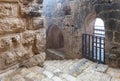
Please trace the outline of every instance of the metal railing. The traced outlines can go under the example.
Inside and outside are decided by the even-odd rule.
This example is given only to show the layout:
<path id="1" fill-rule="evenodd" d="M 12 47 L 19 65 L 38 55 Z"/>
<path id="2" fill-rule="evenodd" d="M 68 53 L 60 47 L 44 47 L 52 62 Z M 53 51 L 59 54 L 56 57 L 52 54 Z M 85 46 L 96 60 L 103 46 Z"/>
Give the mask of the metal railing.
<path id="1" fill-rule="evenodd" d="M 82 34 L 82 53 L 83 57 L 84 57 L 95 62 L 102 63 L 104 64 L 105 62 L 105 37 L 98 36 L 86 34 Z"/>

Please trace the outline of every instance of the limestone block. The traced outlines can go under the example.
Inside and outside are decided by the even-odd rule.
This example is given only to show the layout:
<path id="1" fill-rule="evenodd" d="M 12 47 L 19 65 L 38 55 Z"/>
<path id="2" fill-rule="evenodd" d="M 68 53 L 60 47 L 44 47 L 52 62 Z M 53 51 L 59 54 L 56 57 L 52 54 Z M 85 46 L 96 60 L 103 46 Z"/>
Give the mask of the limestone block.
<path id="1" fill-rule="evenodd" d="M 20 35 L 12 35 L 14 36 L 10 36 L 2 37 L 0 40 L 0 52 L 4 52 L 8 50 L 12 50 L 10 49 L 15 48 L 19 46 L 20 44 L 20 39 L 21 41 Z"/>
<path id="2" fill-rule="evenodd" d="M 21 1 L 20 9 L 21 11 L 21 15 L 24 16 L 36 17 L 41 16 L 42 10 L 42 6 L 40 4 L 36 3 L 34 2 L 36 1 L 30 0 L 24 0 L 26 1 Z"/>
<path id="3" fill-rule="evenodd" d="M 0 0 L 0 2 L 18 2 L 20 0 Z"/>
<path id="4" fill-rule="evenodd" d="M 39 65 L 39 66 L 43 66 L 43 63 L 46 57 L 46 54 L 45 53 L 41 53 L 41 54 L 36 55 L 31 58 L 27 60 L 22 62 L 20 65 L 20 66 L 31 67 Z"/>
<path id="5" fill-rule="evenodd" d="M 41 77 L 40 77 L 34 73 L 32 72 L 30 73 L 26 75 L 25 75 L 24 79 L 25 77 L 25 81 L 41 81 Z"/>
<path id="6" fill-rule="evenodd" d="M 11 40 L 8 38 L 3 38 L 1 39 L 0 40 L 0 52 L 3 52 L 9 49 L 10 49 L 11 45 Z"/>
<path id="7" fill-rule="evenodd" d="M 4 59 L 0 57 L 0 70 L 4 68 L 5 64 L 5 60 Z"/>
<path id="8" fill-rule="evenodd" d="M 25 59 L 30 58 L 31 55 L 28 53 L 27 49 L 26 49 L 22 46 L 20 47 L 19 47 L 13 50 L 13 51 L 15 54 L 18 61 L 21 61 Z M 30 56 L 29 57 L 29 55 L 30 55 Z"/>
<path id="9" fill-rule="evenodd" d="M 18 74 L 13 77 L 11 77 L 11 79 L 7 81 L 27 81 L 20 75 Z"/>
<path id="10" fill-rule="evenodd" d="M 120 43 L 120 33 L 119 32 L 115 32 L 115 42 Z"/>
<path id="11" fill-rule="evenodd" d="M 21 32 L 25 30 L 25 21 L 21 19 L 15 18 L 7 18 L 3 19 L 0 19 L 0 34 L 4 34 L 17 33 Z"/>
<path id="12" fill-rule="evenodd" d="M 44 52 L 45 51 L 45 47 L 46 41 L 45 42 L 46 38 L 45 33 L 45 29 L 41 29 L 43 30 L 39 30 L 41 31 L 36 34 L 35 43 L 35 49 L 39 52 L 37 53 Z"/>
<path id="13" fill-rule="evenodd" d="M 29 45 L 27 46 L 32 45 L 34 44 L 35 32 L 33 31 L 27 31 L 23 33 L 22 36 L 22 43 L 25 45 Z"/>
<path id="14" fill-rule="evenodd" d="M 12 43 L 13 48 L 15 48 L 19 46 L 21 42 L 21 38 L 20 35 L 14 35 L 16 36 L 11 36 L 10 39 Z"/>
<path id="15" fill-rule="evenodd" d="M 6 60 L 4 61 L 6 62 L 2 61 L 4 64 L 5 62 L 5 66 L 14 62 L 17 60 L 15 53 L 11 52 L 6 52 L 2 54 L 1 55 L 2 59 Z"/>
<path id="16" fill-rule="evenodd" d="M 44 27 L 44 23 L 42 18 L 33 18 L 33 26 L 29 27 L 31 26 L 27 27 L 27 29 L 34 30 L 39 29 Z"/>
<path id="17" fill-rule="evenodd" d="M 37 3 L 42 4 L 43 2 L 43 0 L 36 0 Z"/>
<path id="18" fill-rule="evenodd" d="M 20 0 L 20 2 L 24 5 L 26 5 L 35 0 Z"/>
<path id="19" fill-rule="evenodd" d="M 112 41 L 113 39 L 113 32 L 111 31 L 106 31 L 106 40 L 108 41 Z"/>
<path id="20" fill-rule="evenodd" d="M 22 46 L 21 46 L 17 48 L 6 52 L 3 52 L 0 56 L 2 60 L 3 58 L 2 62 L 5 63 L 5 66 L 16 63 L 18 62 L 29 58 L 33 56 L 30 54 L 29 53 L 27 50 L 28 49 L 26 49 Z M 1 65 L 0 64 L 0 66 L 1 66 Z"/>
<path id="21" fill-rule="evenodd" d="M 0 3 L 0 18 L 6 17 L 7 16 L 11 16 L 16 17 L 19 15 L 18 11 L 19 13 L 18 9 L 19 11 L 18 6 L 18 4 L 6 3 Z M 15 0 L 0 0 L 1 1 L 17 1 Z"/>

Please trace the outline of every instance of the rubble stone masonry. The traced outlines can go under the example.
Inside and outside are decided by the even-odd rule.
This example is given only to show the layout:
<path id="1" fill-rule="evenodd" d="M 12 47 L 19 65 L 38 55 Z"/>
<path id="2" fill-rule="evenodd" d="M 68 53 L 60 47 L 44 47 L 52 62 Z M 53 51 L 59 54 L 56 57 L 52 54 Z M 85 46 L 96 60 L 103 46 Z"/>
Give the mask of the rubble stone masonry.
<path id="1" fill-rule="evenodd" d="M 40 0 L 0 0 L 0 71 L 3 70 L 7 69 L 7 68 L 12 66 L 16 64 L 19 64 L 19 66 L 23 66 L 24 65 L 28 67 L 28 66 L 32 66 L 33 61 L 34 60 L 35 63 L 36 61 L 36 65 L 41 65 L 45 58 L 44 49 L 45 51 L 45 34 L 44 19 L 41 15 L 42 11 L 42 1 Z M 38 55 L 39 60 L 37 59 L 36 59 Z M 29 59 L 34 59 L 32 60 Z M 31 63 L 28 63 L 29 62 Z M 30 65 L 27 65 L 28 64 Z"/>

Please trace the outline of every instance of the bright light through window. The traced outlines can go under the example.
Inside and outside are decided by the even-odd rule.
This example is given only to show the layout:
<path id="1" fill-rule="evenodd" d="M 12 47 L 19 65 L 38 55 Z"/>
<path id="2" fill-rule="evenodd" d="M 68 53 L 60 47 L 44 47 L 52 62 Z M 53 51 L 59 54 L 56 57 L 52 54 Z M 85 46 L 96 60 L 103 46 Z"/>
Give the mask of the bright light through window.
<path id="1" fill-rule="evenodd" d="M 102 19 L 98 18 L 96 18 L 95 25 L 96 26 L 103 26 L 104 28 L 104 23 Z"/>
<path id="2" fill-rule="evenodd" d="M 94 35 L 96 36 L 100 36 L 104 37 L 105 35 L 105 34 L 104 21 L 102 19 L 98 18 L 96 18 L 94 26 Z"/>

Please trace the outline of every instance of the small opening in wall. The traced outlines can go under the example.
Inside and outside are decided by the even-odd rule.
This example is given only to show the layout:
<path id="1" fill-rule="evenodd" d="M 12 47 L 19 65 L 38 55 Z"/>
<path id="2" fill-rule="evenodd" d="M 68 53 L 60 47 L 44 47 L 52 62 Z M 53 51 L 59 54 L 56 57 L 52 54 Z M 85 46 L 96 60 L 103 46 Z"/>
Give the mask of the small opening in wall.
<path id="1" fill-rule="evenodd" d="M 64 58 L 64 37 L 63 37 L 63 34 L 61 30 L 57 25 L 52 25 L 48 28 L 48 30 L 47 30 L 47 37 L 46 38 L 47 40 L 46 40 L 47 45 L 46 46 L 47 46 L 47 55 L 48 55 L 47 57 L 48 60 L 51 57 L 51 58 L 56 59 L 56 57 L 54 58 L 54 56 L 56 56 L 57 55 L 58 57 L 60 57 L 60 58 Z M 51 53 L 52 55 L 50 55 Z M 49 58 L 48 57 L 49 56 Z M 50 55 L 50 56 L 49 55 Z"/>
<path id="2" fill-rule="evenodd" d="M 94 26 L 94 35 L 97 36 L 105 37 L 105 32 L 104 21 L 100 18 L 96 18 Z"/>

